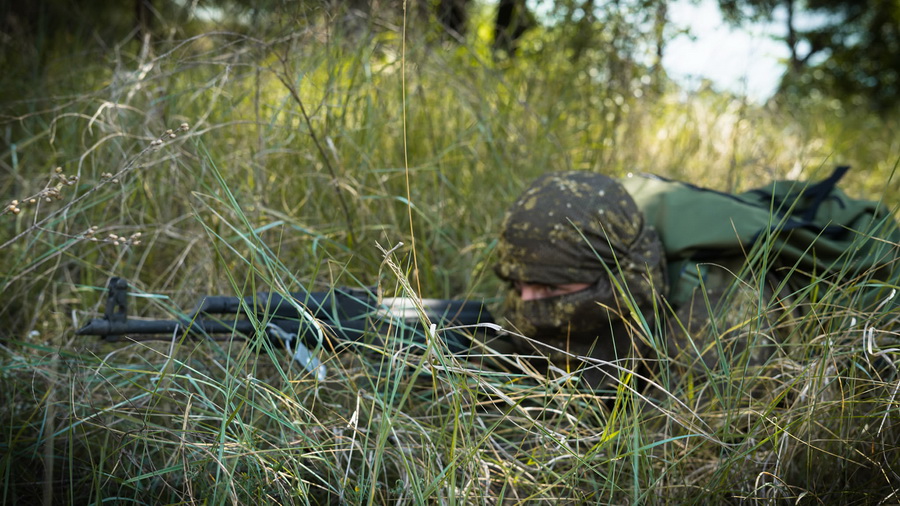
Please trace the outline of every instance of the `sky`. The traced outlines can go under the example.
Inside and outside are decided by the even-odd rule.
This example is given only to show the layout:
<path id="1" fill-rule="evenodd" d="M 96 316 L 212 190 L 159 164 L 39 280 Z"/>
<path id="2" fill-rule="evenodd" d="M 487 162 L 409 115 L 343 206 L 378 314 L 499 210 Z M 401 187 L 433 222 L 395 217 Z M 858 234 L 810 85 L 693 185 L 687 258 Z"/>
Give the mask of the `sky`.
<path id="1" fill-rule="evenodd" d="M 682 34 L 670 41 L 664 54 L 663 65 L 669 75 L 687 89 L 696 89 L 704 78 L 712 81 L 716 89 L 738 93 L 758 102 L 763 102 L 775 92 L 784 69 L 783 61 L 789 57 L 787 45 L 772 37 L 784 33 L 783 25 L 769 24 L 757 24 L 751 27 L 733 28 L 722 20 L 716 0 L 701 0 L 697 6 L 686 0 L 678 0 L 669 5 L 669 21 L 677 28 L 688 28 L 693 35 L 694 40 Z"/>

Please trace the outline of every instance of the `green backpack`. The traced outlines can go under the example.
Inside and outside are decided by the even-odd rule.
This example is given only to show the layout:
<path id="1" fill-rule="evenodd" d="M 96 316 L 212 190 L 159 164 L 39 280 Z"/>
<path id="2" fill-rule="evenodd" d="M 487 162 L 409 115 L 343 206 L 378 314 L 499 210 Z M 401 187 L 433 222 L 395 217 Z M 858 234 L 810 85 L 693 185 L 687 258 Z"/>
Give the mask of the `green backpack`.
<path id="1" fill-rule="evenodd" d="M 838 167 L 831 176 L 820 182 L 776 181 L 766 186 L 738 194 L 724 193 L 650 175 L 630 176 L 621 181 L 643 212 L 646 222 L 657 230 L 666 251 L 670 286 L 669 301 L 676 307 L 687 300 L 703 278 L 704 264 L 719 259 L 751 256 L 753 248 L 768 248 L 768 255 L 756 255 L 767 259 L 767 268 L 780 267 L 809 279 L 827 279 L 837 282 L 864 274 L 866 291 L 853 303 L 868 307 L 886 300 L 900 284 L 900 230 L 890 210 L 882 203 L 851 198 L 835 186 L 850 167 Z M 892 303 L 897 304 L 899 297 L 894 297 Z"/>

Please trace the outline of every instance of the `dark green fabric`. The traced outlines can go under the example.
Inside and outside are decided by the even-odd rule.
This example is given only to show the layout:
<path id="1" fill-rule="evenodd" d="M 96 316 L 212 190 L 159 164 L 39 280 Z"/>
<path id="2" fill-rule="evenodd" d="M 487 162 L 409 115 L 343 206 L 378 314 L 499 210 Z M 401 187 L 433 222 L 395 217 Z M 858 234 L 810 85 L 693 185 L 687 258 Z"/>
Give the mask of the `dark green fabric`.
<path id="1" fill-rule="evenodd" d="M 681 302 L 678 297 L 690 292 L 681 288 L 699 261 L 747 255 L 755 244 L 771 244 L 770 252 L 779 265 L 793 267 L 808 275 L 836 274 L 851 275 L 869 273 L 895 287 L 900 281 L 900 267 L 898 259 L 900 232 L 889 211 L 875 202 L 850 198 L 834 185 L 842 173 L 823 184 L 814 184 L 792 181 L 778 181 L 764 187 L 735 195 L 721 193 L 651 176 L 631 176 L 620 180 L 644 215 L 646 222 L 655 228 L 664 245 L 670 267 L 669 278 L 675 306 Z M 870 293 L 869 302 L 883 300 L 891 286 Z"/>

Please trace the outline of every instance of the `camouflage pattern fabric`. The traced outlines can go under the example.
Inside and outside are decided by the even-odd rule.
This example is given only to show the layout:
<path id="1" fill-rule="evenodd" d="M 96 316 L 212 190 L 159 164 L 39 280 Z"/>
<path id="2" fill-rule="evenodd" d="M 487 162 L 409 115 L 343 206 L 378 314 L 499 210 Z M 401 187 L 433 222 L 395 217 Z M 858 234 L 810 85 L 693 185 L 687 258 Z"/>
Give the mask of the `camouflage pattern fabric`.
<path id="1" fill-rule="evenodd" d="M 650 292 L 650 277 L 656 284 L 664 281 L 664 262 L 663 252 L 656 232 L 644 224 L 643 216 L 632 198 L 618 182 L 604 175 L 583 171 L 570 171 L 546 174 L 535 181 L 513 205 L 506 216 L 498 248 L 500 260 L 494 269 L 502 279 L 552 285 L 575 283 L 591 283 L 606 277 L 609 270 L 621 278 L 636 298 L 648 299 Z"/>
<path id="2" fill-rule="evenodd" d="M 551 285 L 590 283 L 590 288 L 575 293 L 524 302 L 513 289 L 508 297 L 506 316 L 519 332 L 559 350 L 538 350 L 558 366 L 568 354 L 582 355 L 612 361 L 635 355 L 637 346 L 641 341 L 634 336 L 632 309 L 651 314 L 648 309 L 657 293 L 665 293 L 665 257 L 656 232 L 645 224 L 641 213 L 630 196 L 618 182 L 604 175 L 583 171 L 548 173 L 535 181 L 513 205 L 506 216 L 498 247 L 499 260 L 495 268 L 497 275 L 506 281 Z M 585 374 L 594 386 L 603 380 L 604 374 Z M 521 352 L 531 347 L 519 342 Z"/>
<path id="3" fill-rule="evenodd" d="M 505 316 L 514 329 L 527 338 L 512 337 L 511 348 L 505 351 L 533 356 L 532 363 L 540 369 L 544 365 L 551 365 L 568 373 L 578 370 L 589 385 L 599 387 L 610 384 L 620 371 L 614 364 L 627 369 L 635 368 L 632 361 L 649 355 L 643 330 L 638 328 L 622 298 L 608 288 L 611 284 L 607 282 L 599 282 L 590 288 L 571 294 L 543 299 L 523 301 L 516 291 L 511 290 L 506 299 Z M 576 357 L 589 357 L 601 361 L 598 366 L 584 362 Z M 641 313 L 652 315 L 652 310 L 638 308 Z M 609 293 L 609 299 L 599 299 L 605 293 Z"/>

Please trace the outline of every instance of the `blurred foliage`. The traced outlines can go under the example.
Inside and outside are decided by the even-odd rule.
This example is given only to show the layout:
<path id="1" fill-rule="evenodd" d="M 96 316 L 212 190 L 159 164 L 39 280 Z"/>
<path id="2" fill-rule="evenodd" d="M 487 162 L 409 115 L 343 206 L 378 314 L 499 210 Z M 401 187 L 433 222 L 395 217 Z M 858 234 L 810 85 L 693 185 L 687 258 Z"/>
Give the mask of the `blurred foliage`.
<path id="1" fill-rule="evenodd" d="M 642 61 L 639 41 L 657 35 L 648 29 L 612 53 L 576 44 L 567 24 L 537 26 L 522 35 L 516 58 L 493 58 L 493 12 L 486 8 L 473 13 L 470 35 L 463 41 L 435 38 L 430 30 L 411 28 L 405 41 L 397 30 L 354 31 L 316 10 L 281 19 L 273 35 L 215 31 L 194 36 L 174 34 L 149 45 L 127 43 L 100 59 L 94 58 L 93 40 L 56 49 L 40 73 L 24 80 L 16 70 L 0 75 L 2 135 L 0 192 L 7 201 L 23 201 L 59 183 L 55 168 L 81 180 L 63 189 L 64 204 L 45 203 L 16 217 L 2 218 L 4 270 L 0 275 L 0 289 L 28 294 L 29 300 L 57 282 L 104 286 L 104 277 L 117 272 L 135 280 L 151 272 L 155 289 L 182 293 L 185 276 L 203 281 L 183 295 L 189 304 L 198 291 L 228 291 L 208 246 L 190 223 L 201 215 L 205 234 L 224 235 L 231 220 L 215 209 L 221 178 L 269 238 L 276 229 L 279 252 L 293 260 L 304 281 L 332 282 L 338 273 L 322 271 L 322 255 L 365 283 L 378 283 L 380 252 L 372 244 L 403 242 L 410 252 L 416 235 L 422 258 L 436 268 L 420 271 L 427 296 L 461 294 L 474 285 L 485 295 L 497 294 L 489 273 L 489 247 L 505 205 L 528 180 L 550 169 L 600 169 L 613 174 L 644 170 L 682 179 L 698 179 L 717 189 L 738 190 L 774 177 L 814 177 L 819 169 L 843 162 L 858 167 L 852 190 L 880 198 L 896 160 L 896 122 L 814 96 L 786 107 L 757 107 L 738 97 L 703 90 L 691 95 L 679 91 L 659 69 Z M 147 232 L 145 253 L 127 253 L 84 242 L 83 232 L 94 225 L 109 233 Z M 594 20 L 596 41 L 613 41 L 615 32 L 648 20 L 637 10 L 616 26 Z M 21 311 L 16 302 L 0 309 L 0 315 L 18 330 L 32 326 L 38 315 Z M 164 137 L 184 121 L 191 125 L 190 144 Z M 105 175 L 121 171 L 141 173 L 113 184 Z M 174 146 L 172 150 L 147 149 L 161 137 Z M 406 189 L 404 167 L 418 175 Z M 75 197 L 87 199 L 70 210 L 65 204 Z M 239 269 L 242 259 L 232 259 L 223 267 Z M 288 26 L 308 28 L 281 33 Z M 468 211 L 482 221 L 464 218 Z"/>
<path id="2" fill-rule="evenodd" d="M 720 7 L 728 19 L 738 24 L 772 19 L 776 13 L 785 14 L 785 41 L 791 53 L 779 92 L 781 100 L 796 100 L 811 96 L 842 100 L 848 107 L 865 106 L 882 114 L 892 114 L 900 101 L 900 0 L 719 0 Z"/>
<path id="3" fill-rule="evenodd" d="M 495 301 L 505 288 L 491 273 L 494 243 L 505 209 L 532 178 L 552 169 L 588 169 L 615 175 L 646 171 L 722 190 L 742 190 L 776 178 L 817 179 L 839 163 L 857 167 L 841 184 L 852 194 L 899 205 L 895 173 L 900 153 L 896 120 L 820 96 L 762 106 L 708 89 L 682 92 L 645 55 L 658 53 L 667 33 L 644 23 L 665 18 L 655 1 L 652 15 L 623 0 L 615 24 L 598 17 L 578 28 L 564 22 L 535 25 L 521 34 L 513 59 L 493 53 L 494 10 L 474 5 L 465 37 L 446 37 L 421 17 L 410 17 L 406 32 L 393 10 L 362 17 L 314 3 L 272 2 L 272 11 L 233 1 L 223 21 L 178 9 L 154 17 L 152 41 L 137 40 L 133 25 L 103 17 L 70 27 L 44 10 L 23 40 L 4 40 L 5 72 L 0 73 L 0 422 L 0 495 L 12 502 L 259 503 L 510 502 L 709 503 L 753 501 L 873 502 L 892 499 L 898 450 L 896 373 L 875 359 L 893 357 L 895 329 L 847 323 L 873 321 L 849 308 L 813 307 L 780 360 L 762 375 L 722 366 L 709 375 L 666 381 L 644 399 L 627 376 L 616 393 L 588 394 L 574 381 L 497 371 L 435 349 L 427 360 L 397 339 L 388 351 L 352 345 L 321 354 L 331 372 L 324 383 L 301 373 L 281 351 L 240 343 L 181 342 L 117 345 L 73 336 L 73 330 L 102 310 L 102 290 L 111 274 L 129 278 L 135 293 L 132 314 L 157 318 L 191 306 L 205 293 L 248 295 L 262 290 L 377 285 L 387 296 L 415 291 L 422 296 Z M 558 4 L 555 17 L 583 20 L 585 3 Z M 79 36 L 52 35 L 54 25 Z"/>
<path id="4" fill-rule="evenodd" d="M 50 0 L 42 2 L 5 2 L 5 14 L 0 20 L 0 65 L 19 77 L 38 74 L 65 63 L 55 59 L 57 53 L 75 45 L 101 61 L 118 51 L 147 51 L 150 34 L 155 41 L 183 39 L 211 29 L 255 34 L 283 34 L 312 27 L 325 20 L 333 30 L 361 34 L 395 29 L 403 24 L 405 6 L 410 29 L 432 33 L 432 39 L 465 43 L 485 11 L 493 21 L 489 30 L 497 58 L 512 57 L 522 48 L 541 46 L 564 51 L 572 62 L 600 72 L 594 77 L 619 84 L 642 78 L 638 67 L 652 68 L 654 82 L 662 81 L 660 64 L 668 39 L 680 28 L 668 25 L 667 10 L 672 0 L 544 0 L 532 4 L 521 0 L 502 0 L 485 4 L 469 0 L 427 0 L 374 2 L 369 0 L 338 1 L 214 0 L 187 3 L 170 0 L 138 0 L 114 3 Z M 867 106 L 883 114 L 895 108 L 900 92 L 900 1 L 890 0 L 718 0 L 723 15 L 734 24 L 748 24 L 764 20 L 785 19 L 785 42 L 791 52 L 779 93 L 779 100 L 801 100 L 810 96 L 841 100 L 848 106 Z"/>

